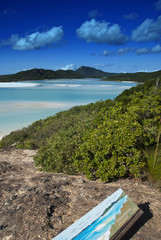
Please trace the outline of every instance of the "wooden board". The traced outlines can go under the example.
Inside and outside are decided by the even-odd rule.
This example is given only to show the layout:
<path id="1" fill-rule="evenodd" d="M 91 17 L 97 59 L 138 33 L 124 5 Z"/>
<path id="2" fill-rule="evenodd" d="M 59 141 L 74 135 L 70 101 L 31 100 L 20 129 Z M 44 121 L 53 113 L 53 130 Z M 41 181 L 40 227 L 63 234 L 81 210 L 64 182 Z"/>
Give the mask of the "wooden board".
<path id="1" fill-rule="evenodd" d="M 119 231 L 115 233 L 110 239 L 111 240 L 120 240 L 126 233 L 135 223 L 138 219 L 142 216 L 143 212 L 140 208 L 124 225 L 118 230 Z"/>

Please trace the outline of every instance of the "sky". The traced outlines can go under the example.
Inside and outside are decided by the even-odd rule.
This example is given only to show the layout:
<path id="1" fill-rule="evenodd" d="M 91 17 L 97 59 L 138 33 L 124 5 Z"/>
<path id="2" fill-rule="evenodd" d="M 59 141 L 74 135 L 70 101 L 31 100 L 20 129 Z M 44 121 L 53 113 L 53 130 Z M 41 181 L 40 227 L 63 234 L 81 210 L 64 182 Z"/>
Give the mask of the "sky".
<path id="1" fill-rule="evenodd" d="M 108 72 L 122 73 L 123 72 L 136 72 L 143 71 L 148 72 L 161 70 L 161 0 L 87 0 L 83 1 L 69 0 L 8 0 L 1 0 L 0 7 L 0 75 L 6 74 L 10 74 L 34 68 L 41 68 L 55 70 L 61 69 L 66 70 L 70 69 L 75 70 L 81 66 L 86 66 L 93 67 Z"/>

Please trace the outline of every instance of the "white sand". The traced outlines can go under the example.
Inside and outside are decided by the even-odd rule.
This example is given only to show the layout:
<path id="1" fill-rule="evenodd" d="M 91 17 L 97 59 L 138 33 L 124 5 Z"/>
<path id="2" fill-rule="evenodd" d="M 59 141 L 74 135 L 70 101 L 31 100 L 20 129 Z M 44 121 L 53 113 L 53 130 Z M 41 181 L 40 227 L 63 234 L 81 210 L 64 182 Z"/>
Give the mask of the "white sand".
<path id="1" fill-rule="evenodd" d="M 7 135 L 11 132 L 6 133 L 8 132 L 0 132 L 0 140 L 6 135 Z"/>
<path id="2" fill-rule="evenodd" d="M 23 101 L 23 102 L 18 101 L 15 101 L 11 102 L 0 102 L 0 113 L 7 112 L 12 110 L 12 111 L 28 109 L 45 109 L 43 108 L 52 109 L 64 109 L 69 108 L 74 106 L 76 104 L 68 103 L 52 102 L 34 101 Z"/>
<path id="3" fill-rule="evenodd" d="M 67 107 L 71 107 L 75 105 L 73 104 L 65 103 L 49 102 L 37 102 L 31 101 L 33 102 L 15 102 L 13 103 L 14 107 L 19 108 L 24 108 L 22 109 L 27 108 L 52 108 L 50 109 L 55 108 L 53 109 L 57 108 L 55 109 L 59 108 L 62 109 Z"/>
<path id="4" fill-rule="evenodd" d="M 4 130 L 4 132 L 1 128 L 0 131 L 0 140 L 5 136 L 10 134 L 12 131 L 15 131 L 23 128 L 25 126 L 20 126 L 16 125 L 18 126 L 12 126 L 9 128 Z"/>
<path id="5" fill-rule="evenodd" d="M 34 87 L 42 85 L 39 83 L 32 83 L 18 82 L 0 82 L 0 88 L 13 88 L 28 87 Z"/>
<path id="6" fill-rule="evenodd" d="M 66 87 L 71 88 L 80 87 L 84 85 L 78 84 L 55 84 L 52 86 L 57 87 L 64 87 L 62 88 Z"/>
<path id="7" fill-rule="evenodd" d="M 6 135 L 7 135 L 13 131 L 26 127 L 31 124 L 35 121 L 40 119 L 35 119 L 30 121 L 29 119 L 22 119 L 23 112 L 24 113 L 29 113 L 30 115 L 33 113 L 40 112 L 44 112 L 45 109 L 48 109 L 50 113 L 50 109 L 54 112 L 62 111 L 66 109 L 68 109 L 74 106 L 76 104 L 72 103 L 50 102 L 38 102 L 34 101 L 30 102 L 20 102 L 16 101 L 14 102 L 0 102 L 0 117 L 5 117 L 7 122 L 3 121 L 5 122 L 0 123 L 0 139 Z M 14 117 L 14 119 L 12 119 L 12 114 L 7 114 L 11 112 L 17 113 L 17 118 L 16 122 Z M 20 113 L 20 117 L 19 119 L 19 115 Z M 49 115 L 45 116 L 48 117 L 48 116 Z"/>

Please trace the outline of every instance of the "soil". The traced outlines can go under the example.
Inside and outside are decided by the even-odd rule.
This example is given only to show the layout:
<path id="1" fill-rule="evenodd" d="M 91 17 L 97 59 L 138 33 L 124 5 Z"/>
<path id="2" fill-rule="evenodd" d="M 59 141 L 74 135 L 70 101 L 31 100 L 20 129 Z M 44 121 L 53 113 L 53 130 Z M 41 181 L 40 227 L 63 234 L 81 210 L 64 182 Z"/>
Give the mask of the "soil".
<path id="1" fill-rule="evenodd" d="M 88 181 L 85 176 L 81 175 L 77 176 L 71 176 L 60 174 L 41 172 L 36 169 L 34 165 L 33 157 L 37 151 L 32 150 L 28 150 L 9 148 L 10 149 L 0 150 L 0 240 L 50 240 L 106 198 L 121 187 L 125 192 L 144 212 L 142 216 L 121 240 L 131 239 L 136 240 L 161 240 L 161 192 L 148 182 L 137 181 L 134 179 L 123 179 L 109 183 L 102 183 L 99 181 Z"/>

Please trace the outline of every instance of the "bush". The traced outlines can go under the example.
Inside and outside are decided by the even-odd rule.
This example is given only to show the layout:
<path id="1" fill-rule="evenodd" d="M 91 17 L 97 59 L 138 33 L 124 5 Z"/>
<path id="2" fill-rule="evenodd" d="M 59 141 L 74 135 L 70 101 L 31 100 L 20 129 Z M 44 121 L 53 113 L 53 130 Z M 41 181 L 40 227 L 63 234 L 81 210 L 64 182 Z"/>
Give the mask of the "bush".
<path id="1" fill-rule="evenodd" d="M 156 88 L 153 80 L 123 93 L 113 101 L 112 100 L 100 101 L 94 104 L 92 103 L 85 106 L 76 106 L 67 111 L 61 112 L 44 120 L 37 121 L 27 128 L 20 131 L 14 132 L 0 141 L 0 147 L 5 147 L 14 143 L 17 147 L 30 148 L 38 148 L 38 153 L 35 157 L 36 164 L 46 171 L 62 172 L 70 174 L 81 172 L 85 173 L 89 179 L 93 179 L 100 178 L 103 182 L 125 176 L 133 176 L 138 177 L 142 168 L 147 167 L 151 172 L 151 161 L 156 162 L 154 170 L 158 171 L 160 164 L 160 155 L 156 154 L 155 161 L 148 160 L 144 153 L 148 149 L 156 148 L 158 153 L 160 147 L 158 137 L 158 126 L 161 115 L 161 90 Z"/>

